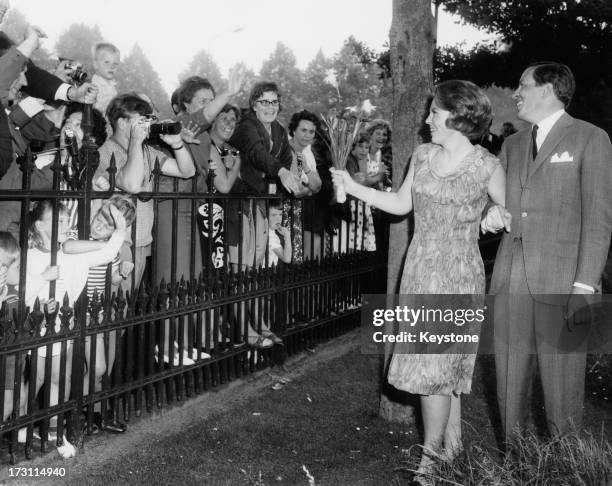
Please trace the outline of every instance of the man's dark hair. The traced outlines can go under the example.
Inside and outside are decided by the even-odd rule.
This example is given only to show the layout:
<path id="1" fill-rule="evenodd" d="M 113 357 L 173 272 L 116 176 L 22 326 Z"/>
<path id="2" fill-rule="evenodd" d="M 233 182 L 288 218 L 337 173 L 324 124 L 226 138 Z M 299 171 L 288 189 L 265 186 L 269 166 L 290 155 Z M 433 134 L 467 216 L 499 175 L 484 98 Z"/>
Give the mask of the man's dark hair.
<path id="1" fill-rule="evenodd" d="M 304 120 L 309 121 L 313 123 L 317 132 L 321 128 L 321 123 L 318 117 L 313 113 L 307 110 L 303 110 L 293 114 L 289 123 L 288 127 L 289 135 L 292 136 L 294 135 L 295 131 L 299 125 L 300 121 Z"/>
<path id="2" fill-rule="evenodd" d="M 121 118 L 128 118 L 130 113 L 137 113 L 142 116 L 144 116 L 152 114 L 152 109 L 150 105 L 135 93 L 126 93 L 118 96 L 112 99 L 106 111 L 106 115 L 113 129 L 116 130 L 117 121 Z"/>
<path id="3" fill-rule="evenodd" d="M 175 89 L 172 94 L 170 99 L 170 103 L 173 111 L 175 115 L 179 113 L 181 109 L 180 100 L 180 87 L 176 89 Z"/>
<path id="4" fill-rule="evenodd" d="M 198 76 L 191 76 L 183 81 L 179 89 L 179 105 L 181 109 L 186 110 L 185 103 L 190 103 L 197 92 L 202 89 L 209 89 L 215 96 L 216 94 L 214 88 L 208 79 Z"/>
<path id="5" fill-rule="evenodd" d="M 531 64 L 528 68 L 533 68 L 533 77 L 537 86 L 549 83 L 552 85 L 554 93 L 558 100 L 562 102 L 566 109 L 569 105 L 575 91 L 575 80 L 572 72 L 569 67 L 563 64 L 555 62 L 546 61 Z"/>

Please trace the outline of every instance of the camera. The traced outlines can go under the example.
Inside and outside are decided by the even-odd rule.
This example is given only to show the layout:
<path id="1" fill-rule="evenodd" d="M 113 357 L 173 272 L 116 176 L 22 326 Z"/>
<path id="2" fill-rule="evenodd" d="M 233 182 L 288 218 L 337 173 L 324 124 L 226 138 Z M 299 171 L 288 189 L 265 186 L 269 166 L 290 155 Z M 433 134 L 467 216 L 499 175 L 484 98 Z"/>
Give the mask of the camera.
<path id="1" fill-rule="evenodd" d="M 87 80 L 88 76 L 87 72 L 85 71 L 80 63 L 71 61 L 65 63 L 65 69 L 73 71 L 69 75 L 73 82 L 78 85 L 81 85 Z"/>
<path id="2" fill-rule="evenodd" d="M 182 127 L 180 122 L 163 121 L 161 122 L 151 122 L 149 130 L 149 135 L 152 137 L 157 137 L 160 135 L 173 135 L 180 134 Z"/>
<path id="3" fill-rule="evenodd" d="M 87 72 L 82 69 L 82 67 L 77 67 L 70 75 L 71 79 L 78 85 L 82 85 L 86 81 L 88 76 Z"/>

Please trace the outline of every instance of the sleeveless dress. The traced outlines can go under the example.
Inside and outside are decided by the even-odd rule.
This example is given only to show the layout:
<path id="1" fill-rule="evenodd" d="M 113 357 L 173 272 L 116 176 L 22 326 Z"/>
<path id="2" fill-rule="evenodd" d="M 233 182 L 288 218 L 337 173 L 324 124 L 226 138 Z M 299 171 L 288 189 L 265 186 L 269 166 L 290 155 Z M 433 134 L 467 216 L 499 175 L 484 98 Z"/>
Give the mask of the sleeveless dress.
<path id="1" fill-rule="evenodd" d="M 415 226 L 414 235 L 407 253 L 399 292 L 409 298 L 409 294 L 468 294 L 485 296 L 485 274 L 478 243 L 481 214 L 488 200 L 487 191 L 490 177 L 500 164 L 497 158 L 478 145 L 460 164 L 456 171 L 446 176 L 438 175 L 429 163 L 441 147 L 433 144 L 425 144 L 418 147 L 414 158 L 415 170 L 412 191 Z M 417 394 L 457 395 L 470 392 L 476 354 L 396 354 L 392 357 L 388 373 L 388 382 L 398 389 Z"/>

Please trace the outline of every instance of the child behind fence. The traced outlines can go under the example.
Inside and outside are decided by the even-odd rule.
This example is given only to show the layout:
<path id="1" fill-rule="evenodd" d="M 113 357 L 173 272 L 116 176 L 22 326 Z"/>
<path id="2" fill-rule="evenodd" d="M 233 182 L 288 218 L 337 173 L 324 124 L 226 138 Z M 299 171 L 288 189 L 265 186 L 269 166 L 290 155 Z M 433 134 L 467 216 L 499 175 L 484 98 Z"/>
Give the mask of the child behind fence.
<path id="1" fill-rule="evenodd" d="M 132 225 L 135 219 L 136 206 L 131 196 L 115 194 L 108 199 L 103 201 L 100 208 L 92 217 L 90 225 L 90 240 L 69 239 L 62 244 L 62 251 L 71 255 L 82 254 L 99 250 L 104 247 L 116 228 L 115 221 L 111 212 L 111 207 L 116 208 L 124 216 L 126 226 Z M 107 281 L 108 264 L 101 264 L 90 268 L 87 281 L 87 295 L 90 310 L 94 306 L 101 310 L 95 316 L 100 322 L 105 318 L 102 309 L 102 297 L 106 295 L 110 297 L 118 291 L 120 284 L 124 292 L 129 289 L 125 284 L 126 280 L 134 268 L 128 243 L 124 242 L 120 252 L 113 257 L 111 264 L 110 280 Z M 94 369 L 94 391 L 100 391 L 102 387 L 102 380 L 106 371 L 110 374 L 115 358 L 117 331 L 109 331 L 108 336 L 108 352 L 104 343 L 104 333 L 96 334 L 95 347 L 96 351 Z M 125 426 L 114 423 L 96 412 L 94 416 L 95 428 L 108 430 L 114 432 L 121 432 L 125 431 Z M 89 394 L 90 388 L 89 380 L 91 364 L 90 357 L 92 352 L 90 339 L 86 338 L 85 348 L 86 370 L 84 377 L 84 392 Z M 100 409 L 100 404 L 96 403 L 96 410 Z"/>
<path id="2" fill-rule="evenodd" d="M 17 241 L 10 232 L 0 232 L 0 304 L 3 312 L 0 316 L 11 321 L 13 317 L 13 311 L 17 309 L 17 286 L 19 282 L 19 262 L 20 250 Z M 15 384 L 15 355 L 6 355 L 5 361 L 4 392 L 4 407 L 2 420 L 8 419 L 13 410 L 13 404 Z M 24 361 L 22 358 L 21 369 L 23 370 Z M 5 329 L 5 336 L 8 336 L 8 329 Z M 17 379 L 17 384 L 21 381 Z"/>
<path id="3" fill-rule="evenodd" d="M 53 202 L 49 200 L 36 202 L 30 214 L 29 247 L 27 258 L 26 305 L 32 310 L 37 298 L 41 304 L 47 304 L 47 310 L 51 315 L 58 310 L 55 298 L 62 304 L 64 296 L 68 295 L 68 303 L 72 306 L 86 286 L 89 269 L 95 266 L 109 263 L 117 254 L 125 238 L 126 228 L 125 218 L 116 207 L 111 206 L 110 211 L 116 225 L 115 230 L 110 238 L 101 249 L 81 254 L 66 254 L 61 247 L 57 248 L 57 263 L 51 266 L 51 255 L 55 245 L 64 243 L 68 237 L 69 225 L 69 217 L 62 204 L 58 203 L 58 215 L 57 241 L 52 240 L 53 222 Z M 60 377 L 61 343 L 53 343 L 51 360 L 50 405 L 58 404 L 60 380 L 65 379 L 65 395 L 61 401 L 67 400 L 70 392 L 70 380 L 72 364 L 72 344 L 69 340 L 66 344 L 66 375 Z M 36 396 L 45 381 L 44 362 L 39 362 L 36 367 L 36 382 L 34 392 Z M 75 452 L 74 447 L 64 438 L 64 446 L 57 449 L 63 457 L 71 457 Z M 47 346 L 38 348 L 38 357 L 47 359 Z M 60 320 L 58 315 L 55 324 L 55 330 L 59 331 Z M 50 282 L 55 282 L 55 292 L 50 292 Z M 50 439 L 54 438 L 53 429 L 50 429 Z M 42 327 L 41 334 L 45 333 L 46 329 Z"/>

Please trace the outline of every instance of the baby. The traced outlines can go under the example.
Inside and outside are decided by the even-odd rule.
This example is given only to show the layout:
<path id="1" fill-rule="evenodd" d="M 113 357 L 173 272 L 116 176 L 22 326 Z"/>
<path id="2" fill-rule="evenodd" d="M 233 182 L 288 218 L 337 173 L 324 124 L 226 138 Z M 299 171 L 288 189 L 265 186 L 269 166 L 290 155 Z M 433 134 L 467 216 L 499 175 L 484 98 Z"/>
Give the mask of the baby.
<path id="1" fill-rule="evenodd" d="M 110 102 L 118 93 L 116 86 L 117 82 L 115 77 L 120 61 L 120 51 L 115 45 L 105 42 L 101 42 L 94 45 L 93 50 L 93 60 L 94 74 L 91 81 L 98 89 L 98 95 L 94 107 L 104 113 Z"/>

